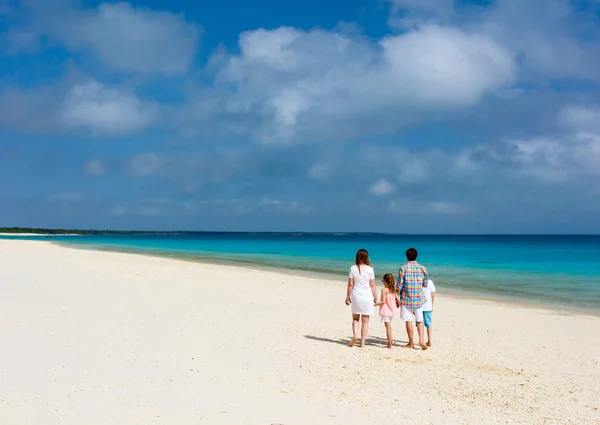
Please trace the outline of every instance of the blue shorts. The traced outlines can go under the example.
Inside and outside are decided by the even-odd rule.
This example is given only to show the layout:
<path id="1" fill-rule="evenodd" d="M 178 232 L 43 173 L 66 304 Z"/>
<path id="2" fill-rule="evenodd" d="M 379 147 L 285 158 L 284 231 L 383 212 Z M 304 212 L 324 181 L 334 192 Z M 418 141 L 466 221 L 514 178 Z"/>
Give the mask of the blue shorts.
<path id="1" fill-rule="evenodd" d="M 432 311 L 423 311 L 424 326 L 429 329 L 432 325 Z"/>

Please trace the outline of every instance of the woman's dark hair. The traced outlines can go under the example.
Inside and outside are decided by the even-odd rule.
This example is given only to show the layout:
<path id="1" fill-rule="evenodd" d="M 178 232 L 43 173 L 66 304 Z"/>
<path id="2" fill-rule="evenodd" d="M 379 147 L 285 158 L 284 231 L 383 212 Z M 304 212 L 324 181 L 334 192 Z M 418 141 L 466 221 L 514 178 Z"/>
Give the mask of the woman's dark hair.
<path id="1" fill-rule="evenodd" d="M 366 265 L 371 266 L 368 253 L 369 252 L 364 249 L 359 249 L 356 254 L 355 263 L 358 269 L 359 273 L 361 273 L 360 268 L 361 265 Z"/>
<path id="2" fill-rule="evenodd" d="M 414 248 L 409 248 L 406 252 L 406 257 L 408 261 L 416 261 L 418 254 L 417 250 Z"/>

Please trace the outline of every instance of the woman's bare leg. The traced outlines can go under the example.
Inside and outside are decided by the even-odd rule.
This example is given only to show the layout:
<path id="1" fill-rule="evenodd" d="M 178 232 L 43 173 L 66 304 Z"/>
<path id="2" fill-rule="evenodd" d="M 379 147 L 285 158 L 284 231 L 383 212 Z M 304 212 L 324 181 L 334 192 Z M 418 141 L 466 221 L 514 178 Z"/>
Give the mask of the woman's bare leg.
<path id="1" fill-rule="evenodd" d="M 388 343 L 388 348 L 392 348 L 393 344 L 392 331 L 392 327 L 390 322 L 385 322 L 386 332 Z"/>
<path id="2" fill-rule="evenodd" d="M 361 337 L 361 347 L 364 347 L 367 338 L 368 332 L 369 318 L 371 317 L 368 315 L 362 315 Z"/>
<path id="3" fill-rule="evenodd" d="M 358 338 L 360 315 L 358 314 L 353 314 L 352 317 L 352 326 L 353 336 L 349 344 L 348 345 L 349 347 L 353 347 L 356 342 Z"/>

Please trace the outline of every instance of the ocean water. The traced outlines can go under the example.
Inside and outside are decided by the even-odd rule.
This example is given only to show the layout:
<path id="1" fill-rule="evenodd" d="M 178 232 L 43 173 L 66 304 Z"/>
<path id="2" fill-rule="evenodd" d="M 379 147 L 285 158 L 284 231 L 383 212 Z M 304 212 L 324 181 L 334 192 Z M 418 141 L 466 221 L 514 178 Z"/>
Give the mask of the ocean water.
<path id="1" fill-rule="evenodd" d="M 501 298 L 522 303 L 546 305 L 558 308 L 600 311 L 600 236 L 428 236 L 370 234 L 240 233 L 186 233 L 175 235 L 136 235 L 54 236 L 50 239 L 38 238 L 81 248 L 146 253 L 202 261 L 250 265 L 267 268 L 284 269 L 300 273 L 316 273 L 339 279 L 341 291 L 346 281 L 348 271 L 358 248 L 368 249 L 378 279 L 385 273 L 395 273 L 404 260 L 406 248 L 415 247 L 419 252 L 419 261 L 426 266 L 440 293 L 462 293 L 487 298 Z"/>

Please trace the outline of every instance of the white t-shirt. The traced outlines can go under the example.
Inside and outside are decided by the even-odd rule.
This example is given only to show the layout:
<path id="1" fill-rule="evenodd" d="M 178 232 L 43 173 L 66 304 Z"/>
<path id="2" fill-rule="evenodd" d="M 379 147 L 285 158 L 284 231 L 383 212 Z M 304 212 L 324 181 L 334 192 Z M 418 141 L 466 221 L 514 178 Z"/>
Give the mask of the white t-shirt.
<path id="1" fill-rule="evenodd" d="M 369 281 L 375 279 L 374 270 L 371 266 L 365 265 L 360 265 L 360 273 L 357 266 L 353 265 L 350 270 L 349 277 L 354 279 L 354 285 L 353 290 L 360 294 L 370 294 L 372 297 Z"/>
<path id="2" fill-rule="evenodd" d="M 422 288 L 424 293 L 427 300 L 423 305 L 422 308 L 423 311 L 432 311 L 433 309 L 433 305 L 431 297 L 431 294 L 436 292 L 435 286 L 433 281 L 429 279 L 428 280 L 428 286 L 423 288 Z"/>

